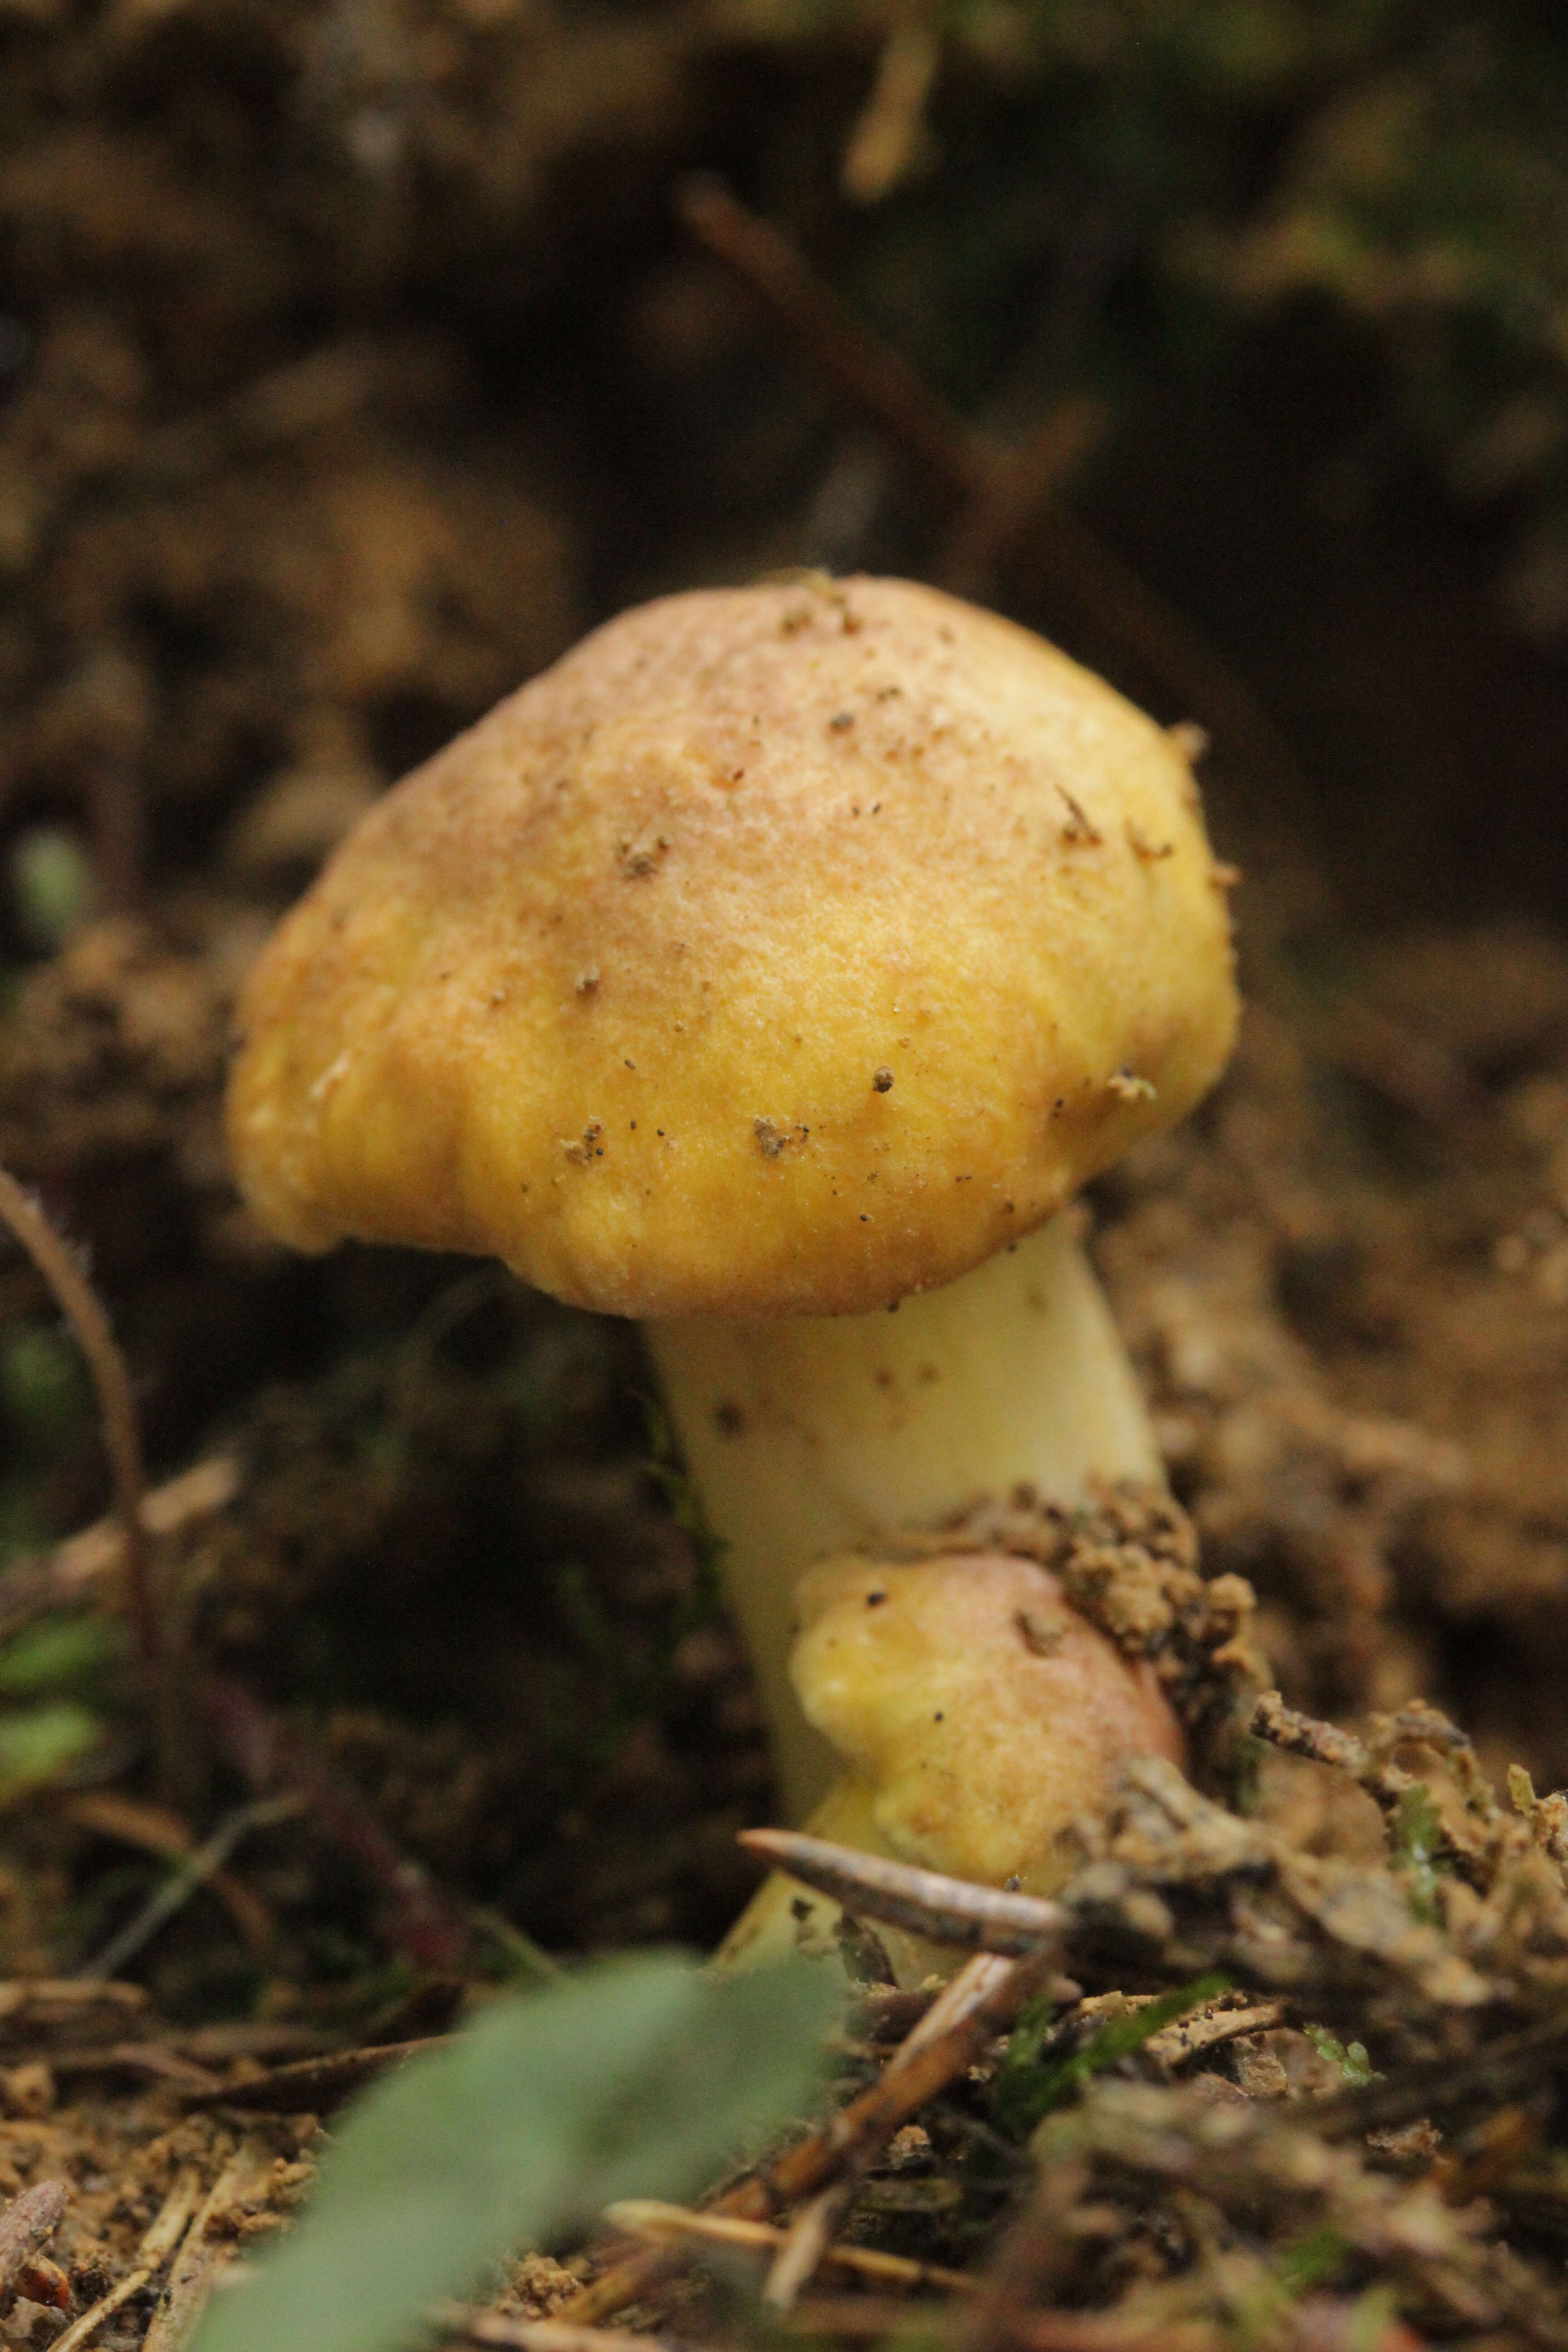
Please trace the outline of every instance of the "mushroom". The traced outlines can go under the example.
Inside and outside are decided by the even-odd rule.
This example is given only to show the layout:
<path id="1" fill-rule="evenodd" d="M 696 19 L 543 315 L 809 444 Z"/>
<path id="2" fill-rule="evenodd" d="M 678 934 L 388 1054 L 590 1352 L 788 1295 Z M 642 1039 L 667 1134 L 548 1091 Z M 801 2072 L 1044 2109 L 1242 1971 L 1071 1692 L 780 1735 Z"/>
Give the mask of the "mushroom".
<path id="1" fill-rule="evenodd" d="M 245 991 L 228 1113 L 234 1159 L 246 1198 L 277 1235 L 312 1251 L 349 1235 L 491 1254 L 564 1301 L 642 1320 L 689 1467 L 727 1554 L 727 1591 L 753 1657 L 785 1809 L 799 1819 L 829 1783 L 832 1751 L 799 1714 L 786 1675 L 795 1580 L 812 1559 L 1024 1483 L 1070 1506 L 1101 1479 L 1160 1477 L 1159 1459 L 1129 1365 L 1064 1207 L 1085 1181 L 1199 1099 L 1226 1061 L 1237 1016 L 1223 877 L 1211 858 L 1184 745 L 1042 639 L 998 617 L 910 582 L 810 576 L 660 599 L 605 625 L 403 782 L 364 817 L 266 949 Z"/>
<path id="2" fill-rule="evenodd" d="M 1050 1895 L 1066 1881 L 1077 1858 L 1073 1825 L 1103 1811 L 1129 1757 L 1161 1757 L 1184 1768 L 1186 1739 L 1149 1659 L 1131 1660 L 1066 1600 L 1057 1574 L 1030 1559 L 997 1550 L 938 1552 L 919 1560 L 844 1552 L 811 1567 L 797 1584 L 798 1633 L 789 1669 L 804 1714 L 840 1758 L 840 1777 L 810 1818 L 814 1834 L 965 1880 Z M 721 1956 L 731 1965 L 750 1964 L 800 1939 L 820 1941 L 837 1924 L 838 1905 L 775 1872 L 731 1931 Z M 952 1958 L 900 1929 L 878 1930 L 900 1982 L 952 1968 Z"/>

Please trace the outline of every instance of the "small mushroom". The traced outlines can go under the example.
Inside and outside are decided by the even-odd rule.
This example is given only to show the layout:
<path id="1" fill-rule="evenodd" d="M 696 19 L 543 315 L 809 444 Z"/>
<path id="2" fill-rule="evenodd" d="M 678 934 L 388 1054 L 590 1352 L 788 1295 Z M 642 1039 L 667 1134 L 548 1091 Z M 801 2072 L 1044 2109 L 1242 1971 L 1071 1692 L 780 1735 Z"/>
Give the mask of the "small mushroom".
<path id="1" fill-rule="evenodd" d="M 642 1320 L 688 1462 L 727 1554 L 728 1594 L 752 1653 L 785 1807 L 798 1820 L 828 1785 L 832 1751 L 803 1718 L 785 1674 L 796 1579 L 811 1560 L 1026 1482 L 1070 1507 L 1101 1478 L 1160 1477 L 1159 1457 L 1128 1361 L 1063 1207 L 1084 1182 L 1199 1099 L 1226 1061 L 1237 1016 L 1226 917 L 1186 759 L 1167 733 L 1058 650 L 999 617 L 905 581 L 815 579 L 670 596 L 610 622 L 402 783 L 365 816 L 265 950 L 243 996 L 228 1128 L 241 1187 L 261 1221 L 296 1246 L 321 1250 L 345 1235 L 491 1254 L 565 1301 Z M 1171 853 L 1138 857 L 1128 827 Z"/>
<path id="2" fill-rule="evenodd" d="M 841 1775 L 807 1822 L 812 1833 L 966 1880 L 1049 1895 L 1067 1879 L 1076 1858 L 1073 1824 L 1103 1811 L 1127 1758 L 1155 1755 L 1184 1766 L 1185 1738 L 1148 1660 L 1132 1662 L 1065 1600 L 1058 1576 L 1036 1561 L 1000 1552 L 941 1554 L 914 1561 L 842 1553 L 812 1567 L 797 1586 L 800 1626 L 789 1669 L 805 1716 L 837 1752 Z M 747 1964 L 836 1925 L 837 1905 L 775 1874 L 731 1932 L 721 1955 L 731 1965 Z M 901 1981 L 951 1967 L 952 1958 L 899 1930 L 878 1932 Z"/>

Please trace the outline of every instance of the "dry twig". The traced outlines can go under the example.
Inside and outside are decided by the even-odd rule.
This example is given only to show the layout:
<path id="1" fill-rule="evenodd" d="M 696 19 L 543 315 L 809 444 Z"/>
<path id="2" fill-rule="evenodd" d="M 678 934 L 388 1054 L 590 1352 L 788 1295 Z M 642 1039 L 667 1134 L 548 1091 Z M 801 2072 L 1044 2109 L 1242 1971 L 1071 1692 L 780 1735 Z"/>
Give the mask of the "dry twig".
<path id="1" fill-rule="evenodd" d="M 494 2312 L 476 2313 L 456 2305 L 442 2305 L 430 2315 L 456 2341 L 501 2348 L 501 2352 L 691 2352 L 680 2339 L 616 2329 L 605 2329 L 565 2323 L 556 2318 L 527 2319 Z"/>
<path id="2" fill-rule="evenodd" d="M 826 2124 L 790 2148 L 764 2171 L 739 2184 L 707 2210 L 752 2221 L 771 2221 L 884 2146 L 901 2124 L 965 2070 L 997 2034 L 1005 2031 L 1029 2000 L 1053 1980 L 1047 1956 L 1014 1962 L 982 1954 L 970 1961 L 942 1998 L 948 2002 L 947 2021 L 933 2026 L 929 2017 L 915 2029 L 921 2041 L 906 2059 L 896 2053 L 876 2083 Z M 595 2324 L 640 2297 L 663 2273 L 668 2257 L 652 2248 L 616 2263 L 563 2305 L 558 2316 L 578 2325 Z"/>
<path id="3" fill-rule="evenodd" d="M 245 2141 L 230 2158 L 184 2238 L 143 2343 L 142 2352 L 183 2352 L 194 2335 L 218 2273 L 233 2256 L 234 2240 L 214 2231 L 247 2203 L 262 2193 L 276 2159 L 257 2142 Z"/>
<path id="4" fill-rule="evenodd" d="M 179 2244 L 199 2196 L 199 2179 L 193 2168 L 181 2171 L 153 2222 L 142 2239 L 132 2268 L 57 2338 L 51 2352 L 79 2352 L 102 2325 L 151 2283 Z"/>
<path id="5" fill-rule="evenodd" d="M 98 2011 L 118 2021 L 147 2011 L 151 2000 L 143 1986 L 113 1982 L 86 1982 L 79 1979 L 0 1979 L 0 2031 L 24 2032 L 33 2039 L 59 2026 L 79 2025 L 83 2013 Z"/>
<path id="6" fill-rule="evenodd" d="M 652 2200 L 627 2200 L 606 2208 L 606 2218 L 617 2228 L 657 2244 L 682 2246 L 704 2243 L 778 2254 L 787 2244 L 788 2234 L 783 2228 L 717 2210 L 700 2211 Z M 936 2287 L 953 2293 L 974 2294 L 980 2283 L 969 2273 L 856 2245 L 831 2245 L 823 2249 L 821 2259 L 827 2265 L 885 2285 L 910 2289 Z"/>
<path id="7" fill-rule="evenodd" d="M 1224 2000 L 1158 2031 L 1143 2045 L 1143 2055 L 1169 2073 L 1230 2041 L 1279 2027 L 1284 2021 L 1284 2006 L 1277 2000 L 1250 2006 L 1226 2007 Z"/>
<path id="8" fill-rule="evenodd" d="M 203 2086 L 188 2102 L 193 2108 L 232 2108 L 247 2112 L 286 2115 L 331 2112 L 365 2083 L 418 2055 L 447 2046 L 453 2036 L 433 2035 L 398 2042 L 376 2044 L 274 2068 L 267 2074 L 237 2084 Z"/>
<path id="9" fill-rule="evenodd" d="M 762 2302 L 772 2310 L 788 2310 L 825 2261 L 832 2259 L 837 2231 L 858 2190 L 858 2176 L 851 2174 L 829 2184 L 798 2210 L 787 2230 L 776 2233 L 779 2242 L 762 2290 Z"/>
<path id="10" fill-rule="evenodd" d="M 163 2083 L 187 2094 L 216 2087 L 215 2077 L 204 2067 L 161 2042 L 118 2042 L 82 2049 L 50 2052 L 47 2062 L 51 2073 L 60 2077 L 122 2074 L 148 2081 Z"/>
<path id="11" fill-rule="evenodd" d="M 757 1828 L 739 1832 L 738 1843 L 748 1852 L 829 1895 L 856 1914 L 884 1921 L 946 1947 L 1021 1957 L 1058 1949 L 1069 1921 L 1058 1906 L 1037 1898 L 996 1890 L 851 1849 L 797 1832 Z"/>
<path id="12" fill-rule="evenodd" d="M 79 1605 L 99 1583 L 123 1570 L 126 1557 L 122 1521 L 111 1515 L 67 1538 L 43 1557 L 9 1569 L 0 1580 L 0 1636 L 8 1636 L 33 1618 L 52 1610 Z M 228 1507 L 239 1491 L 243 1473 L 237 1458 L 226 1454 L 208 1457 L 143 1495 L 140 1521 L 149 1538 L 169 1538 Z"/>

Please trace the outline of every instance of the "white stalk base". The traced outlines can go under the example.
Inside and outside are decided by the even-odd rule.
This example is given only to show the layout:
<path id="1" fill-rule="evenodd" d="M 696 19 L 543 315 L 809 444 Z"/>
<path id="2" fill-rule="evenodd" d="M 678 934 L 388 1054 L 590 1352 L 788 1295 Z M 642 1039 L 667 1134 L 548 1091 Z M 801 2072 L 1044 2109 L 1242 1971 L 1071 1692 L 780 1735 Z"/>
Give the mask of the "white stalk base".
<path id="1" fill-rule="evenodd" d="M 1079 1245 L 1068 1212 L 942 1289 L 905 1298 L 896 1313 L 743 1323 L 663 1322 L 644 1327 L 669 1411 L 712 1528 L 729 1546 L 723 1571 L 727 1601 L 739 1622 L 755 1668 L 786 1818 L 798 1822 L 825 1796 L 838 1769 L 831 1748 L 805 1724 L 787 1678 L 795 1580 L 815 1559 L 913 1527 L 929 1527 L 984 1496 L 1005 1496 L 1021 1482 L 1069 1508 L 1088 1498 L 1095 1478 L 1159 1480 L 1161 1462 L 1137 1385 L 1102 1293 Z"/>

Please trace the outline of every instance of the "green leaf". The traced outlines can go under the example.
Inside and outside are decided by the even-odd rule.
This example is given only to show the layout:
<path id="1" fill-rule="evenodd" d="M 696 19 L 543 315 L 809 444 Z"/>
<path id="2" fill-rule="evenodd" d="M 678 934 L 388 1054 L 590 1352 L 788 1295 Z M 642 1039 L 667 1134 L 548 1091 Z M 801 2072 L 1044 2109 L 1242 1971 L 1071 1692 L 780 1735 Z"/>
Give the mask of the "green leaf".
<path id="1" fill-rule="evenodd" d="M 7 1801 L 28 1790 L 46 1783 L 92 1748 L 101 1736 L 102 1727 L 97 1717 L 77 1703 L 61 1701 L 0 1716 L 0 1801 Z"/>
<path id="2" fill-rule="evenodd" d="M 106 1666 L 121 1662 L 125 1651 L 124 1627 L 99 1615 L 60 1613 L 44 1617 L 20 1633 L 0 1650 L 0 1696 L 17 1699 L 66 1691 L 99 1681 Z"/>
<path id="3" fill-rule="evenodd" d="M 1365 2046 L 1358 2041 L 1345 2045 L 1322 2025 L 1306 2022 L 1301 2029 L 1320 2055 L 1338 2067 L 1345 2083 L 1352 2087 L 1362 2087 L 1384 2078 L 1372 2065 Z"/>
<path id="4" fill-rule="evenodd" d="M 1062 2104 L 1082 2083 L 1134 2053 L 1159 2031 L 1232 1989 L 1228 1978 L 1214 1973 L 1108 2021 L 1087 2044 L 1067 2058 L 1040 2069 L 1031 2083 L 1019 2076 L 1010 2090 L 1011 2128 L 1026 2133 Z"/>
<path id="5" fill-rule="evenodd" d="M 809 2100 L 821 2073 L 820 2042 L 838 2000 L 832 1972 L 800 1963 L 730 1979 L 710 1976 L 673 1955 L 613 1958 L 543 1992 L 498 2005 L 447 2048 L 410 2064 L 367 2094 L 335 2138 L 311 2210 L 297 2233 L 206 2317 L 195 2352 L 273 2352 L 295 2344 L 317 2352 L 397 2352 L 416 2335 L 431 2302 L 471 2291 L 489 2265 L 520 2242 L 547 2242 L 620 2197 L 690 2195 L 748 2137 L 778 2127 Z"/>

